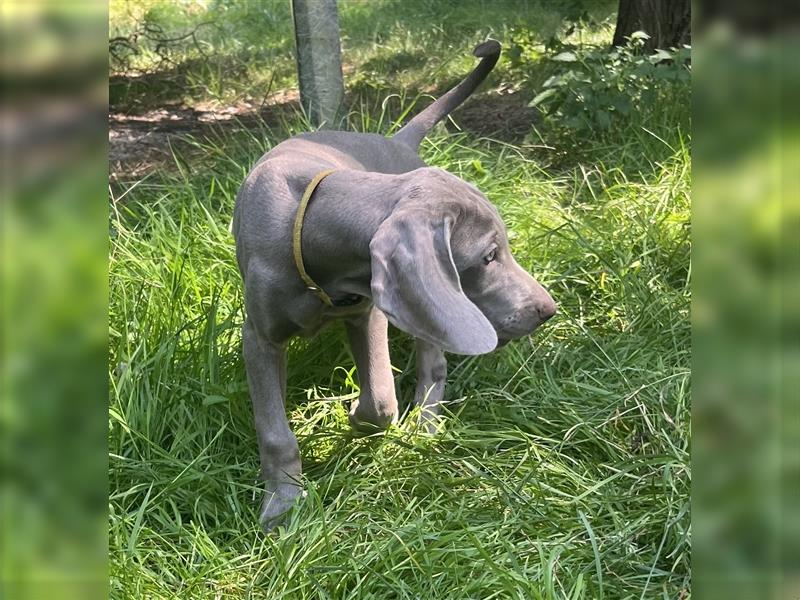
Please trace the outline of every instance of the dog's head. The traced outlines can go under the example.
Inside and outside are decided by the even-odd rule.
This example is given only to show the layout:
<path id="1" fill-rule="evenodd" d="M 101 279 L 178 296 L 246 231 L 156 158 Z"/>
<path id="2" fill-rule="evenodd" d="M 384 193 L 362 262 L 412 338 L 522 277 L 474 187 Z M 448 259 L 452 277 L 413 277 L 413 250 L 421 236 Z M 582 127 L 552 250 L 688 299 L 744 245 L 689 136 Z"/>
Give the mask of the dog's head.
<path id="1" fill-rule="evenodd" d="M 380 226 L 370 243 L 373 302 L 398 328 L 449 351 L 460 354 L 480 354 L 489 352 L 511 340 L 527 335 L 556 313 L 556 305 L 548 292 L 515 261 L 511 253 L 505 227 L 495 207 L 474 187 L 439 169 L 425 168 L 414 172 L 413 183 L 406 187 L 394 211 Z"/>

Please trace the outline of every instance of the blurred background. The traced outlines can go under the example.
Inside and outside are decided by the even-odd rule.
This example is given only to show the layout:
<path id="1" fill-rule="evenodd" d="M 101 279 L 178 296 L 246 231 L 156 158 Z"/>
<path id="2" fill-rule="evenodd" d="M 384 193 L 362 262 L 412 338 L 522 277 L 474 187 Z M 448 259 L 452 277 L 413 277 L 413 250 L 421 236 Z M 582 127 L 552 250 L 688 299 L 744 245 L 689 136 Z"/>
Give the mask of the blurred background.
<path id="1" fill-rule="evenodd" d="M 233 2 L 10 2 L 3 2 L 3 240 L 2 466 L 2 598 L 90 598 L 107 594 L 108 283 L 109 197 L 172 158 L 174 145 L 191 158 L 193 137 L 231 127 L 292 127 L 301 106 L 297 92 L 290 4 Z M 795 16 L 781 6 L 758 10 L 750 2 L 696 5 L 692 46 L 694 158 L 692 257 L 693 301 L 693 592 L 703 598 L 799 598 L 800 514 L 800 404 L 800 325 L 798 281 L 800 207 L 798 121 L 800 39 Z M 349 125 L 388 131 L 411 102 L 400 90 L 423 96 L 445 90 L 475 63 L 463 49 L 464 33 L 483 28 L 504 36 L 504 70 L 492 96 L 460 114 L 459 127 L 523 144 L 542 145 L 540 131 L 564 126 L 567 152 L 580 152 L 581 136 L 604 134 L 627 109 L 624 98 L 609 106 L 598 92 L 594 106 L 569 104 L 566 91 L 583 83 L 556 77 L 558 65 L 530 68 L 543 51 L 568 63 L 597 30 L 613 30 L 618 3 L 559 2 L 545 20 L 526 2 L 452 3 L 446 28 L 430 27 L 431 3 L 416 3 L 406 22 L 399 22 L 392 2 L 339 2 Z M 578 58 L 605 75 L 612 66 L 604 55 L 589 53 Z M 432 39 L 423 44 L 436 54 L 421 54 L 416 29 Z M 631 85 L 629 101 L 638 106 L 645 90 Z M 503 73 L 514 73 L 519 86 L 502 87 Z M 556 149 L 547 156 L 553 165 L 567 159 Z M 643 68 L 631 54 L 629 69 Z"/>
<path id="2" fill-rule="evenodd" d="M 0 116 L 3 142 L 2 257 L 3 322 L 2 379 L 3 386 L 0 425 L 2 474 L 0 530 L 1 596 L 5 598 L 100 598 L 106 593 L 107 428 L 107 274 L 108 230 L 106 150 L 107 69 L 107 10 L 100 2 L 41 3 L 9 1 L 0 6 L 3 47 L 2 74 L 4 92 Z"/>
<path id="3" fill-rule="evenodd" d="M 693 118 L 695 135 L 693 199 L 693 466 L 694 590 L 698 597 L 733 598 L 797 598 L 800 594 L 800 501 L 800 388 L 798 282 L 800 191 L 798 176 L 798 114 L 795 108 L 800 98 L 800 80 L 794 64 L 800 55 L 797 12 L 785 4 L 761 11 L 749 3 L 702 3 L 695 15 L 698 33 L 694 50 Z"/>

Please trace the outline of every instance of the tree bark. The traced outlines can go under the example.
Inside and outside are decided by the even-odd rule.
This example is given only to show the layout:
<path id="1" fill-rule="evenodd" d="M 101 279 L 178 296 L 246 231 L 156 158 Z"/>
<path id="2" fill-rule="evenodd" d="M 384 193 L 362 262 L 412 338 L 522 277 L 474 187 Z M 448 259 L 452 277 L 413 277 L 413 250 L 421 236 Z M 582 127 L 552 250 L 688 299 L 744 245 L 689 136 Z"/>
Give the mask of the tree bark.
<path id="1" fill-rule="evenodd" d="M 691 0 L 619 0 L 619 4 L 616 27 L 612 45 L 619 46 L 626 44 L 626 38 L 636 31 L 643 31 L 652 37 L 645 42 L 645 49 L 651 51 L 658 48 L 667 49 L 691 43 Z"/>
<path id="2" fill-rule="evenodd" d="M 337 129 L 341 124 L 344 93 L 337 5 L 336 0 L 292 0 L 292 6 L 295 29 L 298 74 L 301 102 L 312 125 L 319 127 Z"/>

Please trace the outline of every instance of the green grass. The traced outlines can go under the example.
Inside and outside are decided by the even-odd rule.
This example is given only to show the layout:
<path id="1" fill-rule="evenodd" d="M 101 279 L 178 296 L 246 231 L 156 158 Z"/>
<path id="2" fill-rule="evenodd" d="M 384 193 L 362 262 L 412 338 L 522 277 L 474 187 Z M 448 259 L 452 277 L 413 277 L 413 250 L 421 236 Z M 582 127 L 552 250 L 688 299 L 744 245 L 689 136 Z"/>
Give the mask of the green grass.
<path id="1" fill-rule="evenodd" d="M 258 456 L 241 352 L 242 294 L 229 227 L 236 190 L 251 165 L 266 149 L 304 126 L 298 121 L 193 142 L 194 150 L 152 176 L 112 186 L 111 252 L 110 571 L 113 598 L 686 598 L 690 592 L 689 437 L 689 200 L 690 168 L 687 106 L 675 98 L 645 121 L 634 119 L 613 131 L 579 140 L 540 129 L 536 143 L 505 143 L 464 134 L 437 134 L 423 145 L 423 158 L 477 185 L 498 206 L 508 226 L 515 255 L 550 290 L 560 305 L 560 314 L 532 336 L 482 358 L 449 357 L 449 414 L 442 432 L 433 438 L 416 431 L 413 415 L 385 434 L 358 439 L 348 429 L 346 406 L 358 389 L 342 329 L 335 325 L 310 341 L 295 341 L 289 349 L 288 412 L 302 449 L 307 495 L 284 526 L 266 535 L 258 528 Z M 394 330 L 392 354 L 399 396 L 405 407 L 414 392 L 412 340 Z M 392 124 L 369 105 L 350 119 L 355 128 L 386 131 Z"/>
<path id="2" fill-rule="evenodd" d="M 134 3 L 116 0 L 110 4 L 110 36 L 129 36 L 147 24 L 161 26 L 165 38 L 176 39 L 194 31 L 196 36 L 164 45 L 169 62 L 163 64 L 156 51 L 157 43 L 140 36 L 136 41 L 137 54 L 128 54 L 127 65 L 111 64 L 110 104 L 123 112 L 180 101 L 192 106 L 200 102 L 225 105 L 238 100 L 261 102 L 265 93 L 297 87 L 294 58 L 294 42 L 290 1 L 278 0 L 208 3 L 206 10 L 168 0 L 146 0 Z M 593 25 L 581 28 L 570 38 L 574 41 L 591 42 L 610 38 L 615 0 L 500 0 L 490 3 L 479 0 L 351 0 L 338 3 L 344 67 L 351 93 L 385 94 L 407 88 L 429 88 L 433 80 L 446 87 L 462 77 L 475 64 L 470 50 L 488 35 L 508 45 L 518 31 L 530 34 L 543 43 L 566 28 L 562 19 L 585 11 Z M 498 73 L 508 68 L 501 63 Z"/>

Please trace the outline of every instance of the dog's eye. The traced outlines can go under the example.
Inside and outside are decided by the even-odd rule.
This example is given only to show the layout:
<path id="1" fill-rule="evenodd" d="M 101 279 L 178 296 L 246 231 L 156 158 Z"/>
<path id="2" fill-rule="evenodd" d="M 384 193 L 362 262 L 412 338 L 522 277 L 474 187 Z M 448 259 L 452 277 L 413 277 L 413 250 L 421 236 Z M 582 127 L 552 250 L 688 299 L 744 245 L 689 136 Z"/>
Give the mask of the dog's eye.
<path id="1" fill-rule="evenodd" d="M 496 260 L 497 250 L 497 248 L 493 248 L 488 254 L 483 257 L 483 259 L 484 263 L 488 265 L 490 263 Z"/>

